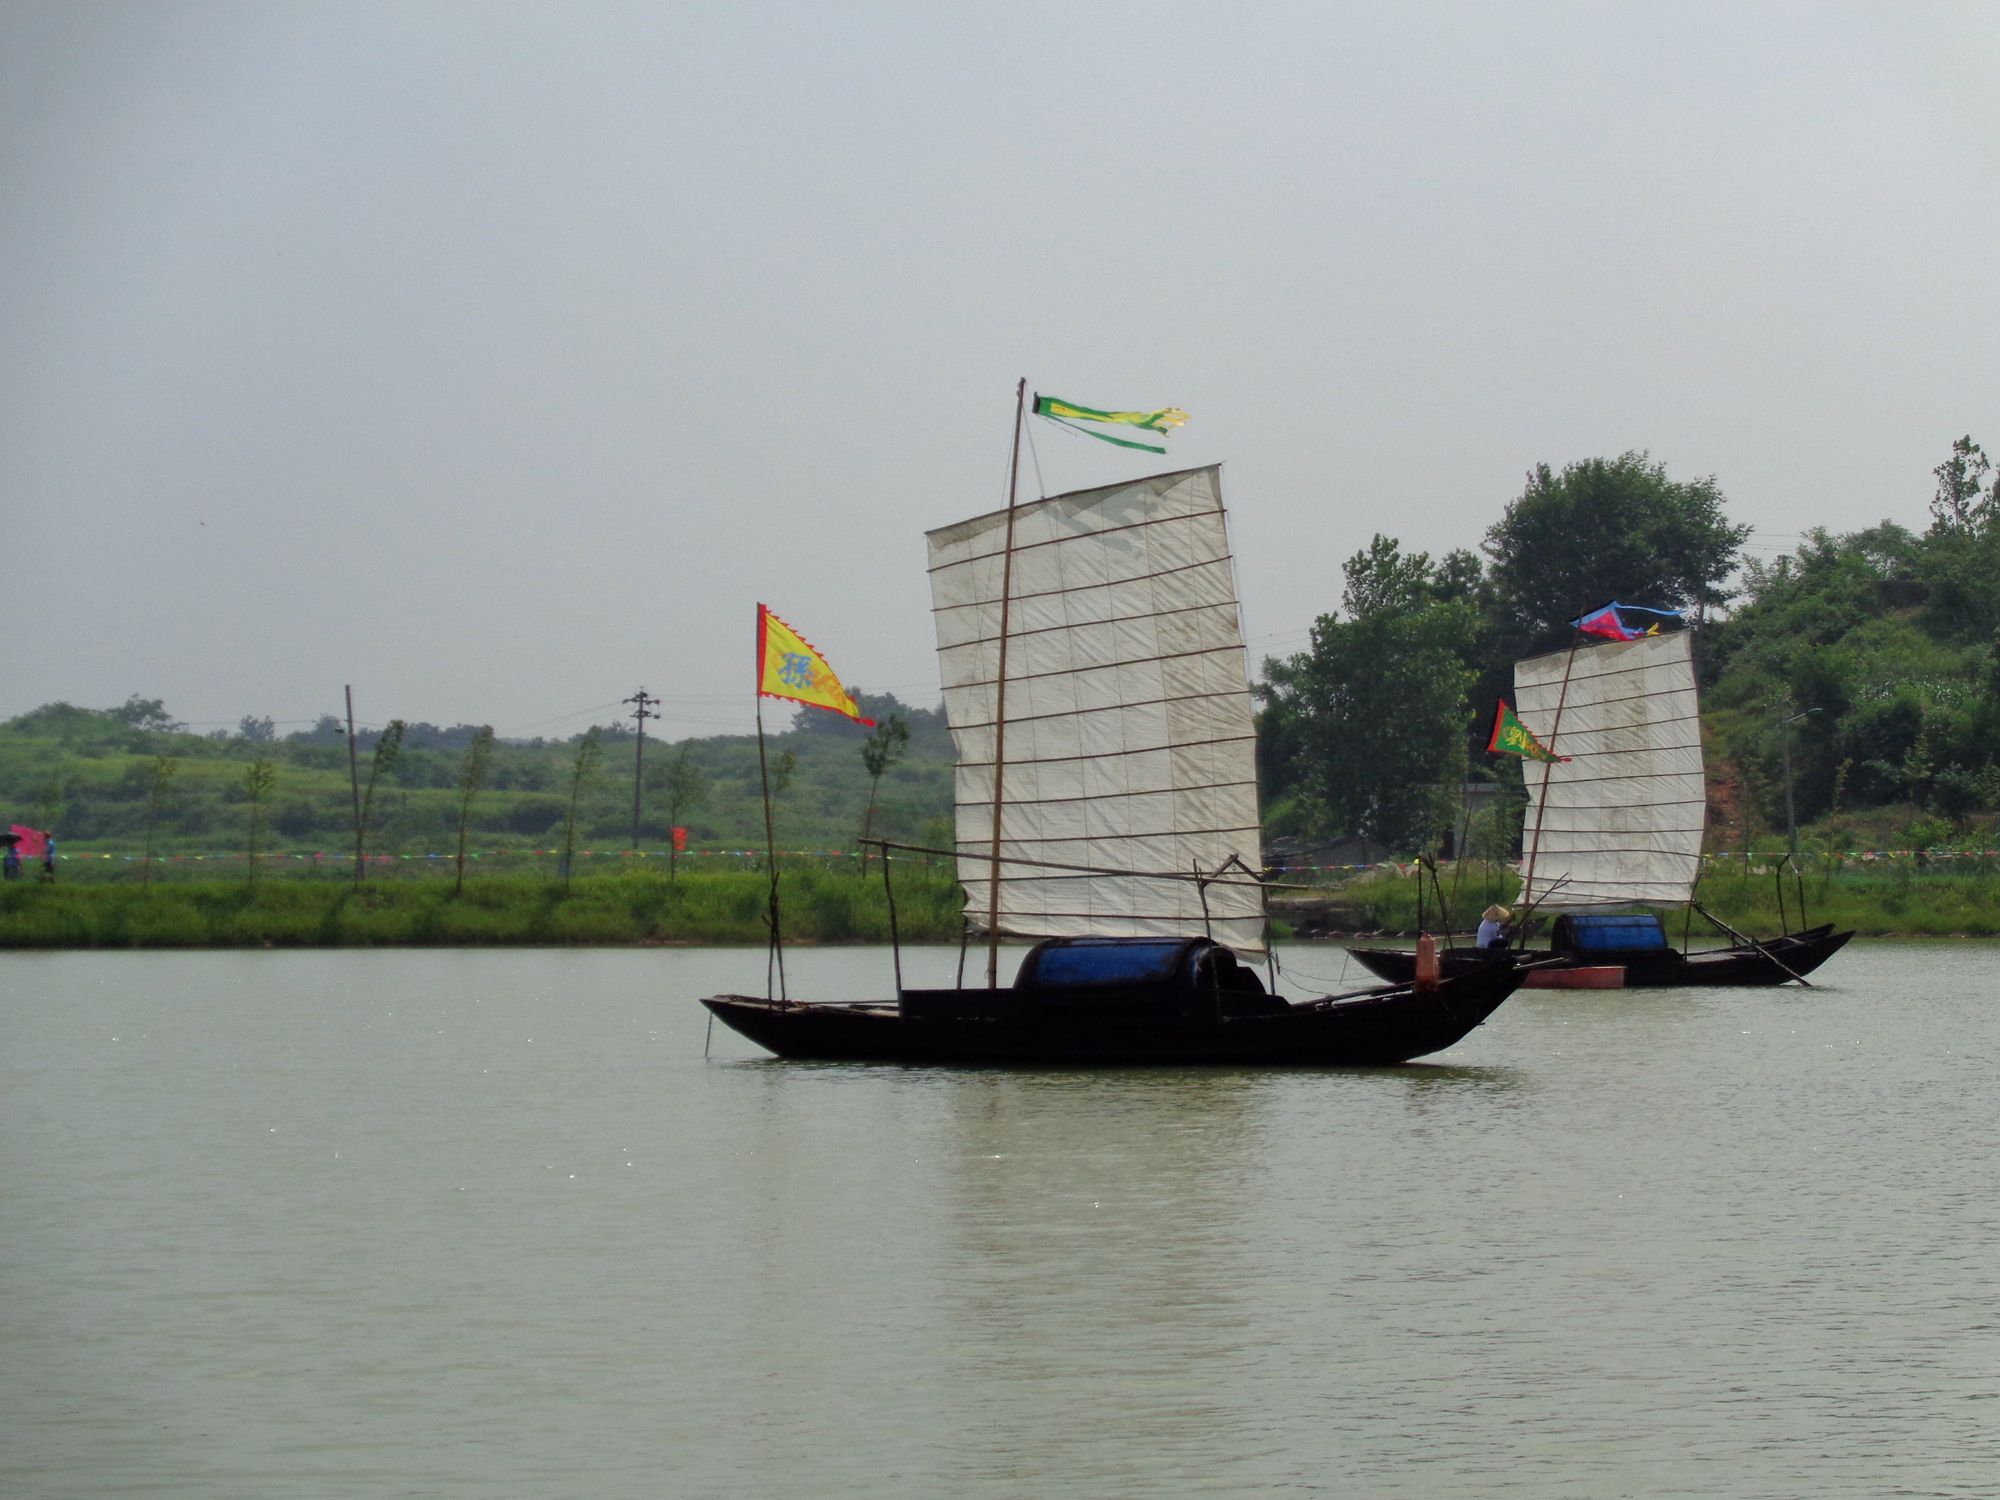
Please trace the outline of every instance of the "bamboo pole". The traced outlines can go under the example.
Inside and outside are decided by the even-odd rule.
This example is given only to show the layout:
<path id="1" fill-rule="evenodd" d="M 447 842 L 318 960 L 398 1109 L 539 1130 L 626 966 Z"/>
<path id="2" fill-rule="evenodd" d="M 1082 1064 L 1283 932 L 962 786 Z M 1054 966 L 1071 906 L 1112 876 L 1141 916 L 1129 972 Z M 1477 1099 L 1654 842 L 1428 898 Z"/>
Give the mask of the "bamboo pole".
<path id="1" fill-rule="evenodd" d="M 779 875 L 762 711 L 762 695 L 759 691 L 756 714 L 760 773 L 767 838 L 767 856 L 770 878 L 769 905 L 767 920 L 770 931 L 770 944 L 767 962 L 767 1000 L 770 996 L 772 973 L 775 969 L 777 997 L 782 1003 L 787 999 L 782 954 L 779 895 Z"/>
<path id="2" fill-rule="evenodd" d="M 989 989 L 997 988 L 999 933 L 998 928 L 1006 724 L 1005 703 L 1012 562 L 1018 486 L 1018 464 L 1025 413 L 1025 376 L 1017 383 L 1017 409 L 1012 444 L 1000 606 L 999 639 L 995 689 L 995 742 L 993 762 L 993 808 L 989 854 L 989 884 L 987 981 Z"/>

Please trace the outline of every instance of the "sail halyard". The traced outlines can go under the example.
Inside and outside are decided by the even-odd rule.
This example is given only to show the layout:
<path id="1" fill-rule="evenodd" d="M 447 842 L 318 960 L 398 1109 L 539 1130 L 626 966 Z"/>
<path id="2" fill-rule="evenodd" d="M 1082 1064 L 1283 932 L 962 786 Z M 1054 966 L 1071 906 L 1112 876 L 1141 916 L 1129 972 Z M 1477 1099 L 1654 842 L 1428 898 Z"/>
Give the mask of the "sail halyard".
<path id="1" fill-rule="evenodd" d="M 1262 887 L 1239 872 L 1221 876 L 1203 891 L 1189 876 L 1261 865 L 1254 733 L 1243 643 L 1217 468 L 1207 467 L 1029 502 L 929 533 L 931 579 L 946 708 L 957 751 L 958 850 L 968 911 L 992 931 L 1027 937 L 1209 935 L 1243 952 L 1261 952 L 1265 942 Z M 1006 651 L 1004 765 L 1000 710 L 1003 607 Z M 1004 775 L 1006 796 L 996 816 L 996 785 Z"/>
<path id="2" fill-rule="evenodd" d="M 1529 819 L 1538 830 L 1534 859 L 1524 876 L 1522 902 L 1555 910 L 1626 904 L 1680 905 L 1690 901 L 1699 872 L 1706 802 L 1698 699 L 1687 630 L 1576 650 L 1555 652 L 1515 663 L 1515 712 L 1534 734 L 1570 760 L 1545 766 L 1540 785 L 1528 777 Z"/>

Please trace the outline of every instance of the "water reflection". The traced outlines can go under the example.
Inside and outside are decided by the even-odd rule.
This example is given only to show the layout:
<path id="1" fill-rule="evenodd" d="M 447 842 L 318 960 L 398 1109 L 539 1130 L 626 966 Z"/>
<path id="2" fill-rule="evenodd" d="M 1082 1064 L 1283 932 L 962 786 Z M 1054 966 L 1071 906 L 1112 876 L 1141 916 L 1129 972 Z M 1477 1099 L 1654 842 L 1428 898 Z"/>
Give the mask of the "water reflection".
<path id="1" fill-rule="evenodd" d="M 1536 1075 L 1517 1067 L 1426 1063 L 1419 1061 L 1398 1067 L 1372 1070 L 1404 1086 L 1414 1101 L 1434 1093 L 1457 1093 L 1463 1091 L 1496 1095 L 1533 1087 Z"/>
<path id="2" fill-rule="evenodd" d="M 1137 1449 L 1169 1462 L 1192 1442 L 1213 1445 L 1229 1426 L 1230 1392 L 1190 1375 L 1239 1361 L 1255 1321 L 1244 1300 L 1256 1294 L 1242 1198 L 1260 1114 L 1261 1078 L 1235 1071 L 1163 1069 L 980 1075 L 952 1090 L 948 1116 L 958 1167 L 943 1179 L 943 1247 L 955 1292 L 943 1305 L 957 1381 L 981 1389 L 987 1418 L 968 1433 L 953 1458 L 962 1476 L 987 1473 L 1016 1460 L 1025 1428 L 1083 1492 L 1099 1492 Z"/>

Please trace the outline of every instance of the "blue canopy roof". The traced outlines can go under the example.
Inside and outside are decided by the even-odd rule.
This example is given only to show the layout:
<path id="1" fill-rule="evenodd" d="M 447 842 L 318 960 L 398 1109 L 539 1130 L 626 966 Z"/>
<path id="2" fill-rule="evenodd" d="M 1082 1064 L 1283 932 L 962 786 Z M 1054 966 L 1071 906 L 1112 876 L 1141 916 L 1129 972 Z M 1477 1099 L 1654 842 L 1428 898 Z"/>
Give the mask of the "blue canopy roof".
<path id="1" fill-rule="evenodd" d="M 1635 914 L 1569 914 L 1563 920 L 1567 945 L 1577 951 L 1588 953 L 1644 952 L 1666 950 L 1669 945 L 1659 917 L 1655 913 Z"/>
<path id="2" fill-rule="evenodd" d="M 1048 942 L 1037 949 L 1016 984 L 1037 987 L 1158 983 L 1172 978 L 1187 944 L 1185 940 L 1082 940 Z"/>

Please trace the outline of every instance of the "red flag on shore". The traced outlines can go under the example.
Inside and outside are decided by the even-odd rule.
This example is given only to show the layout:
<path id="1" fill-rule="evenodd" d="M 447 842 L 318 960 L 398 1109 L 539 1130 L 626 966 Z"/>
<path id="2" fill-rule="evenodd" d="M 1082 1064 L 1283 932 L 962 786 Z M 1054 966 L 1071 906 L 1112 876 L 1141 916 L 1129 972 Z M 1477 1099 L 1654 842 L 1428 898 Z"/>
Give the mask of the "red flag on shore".
<path id="1" fill-rule="evenodd" d="M 17 839 L 16 850 L 23 859 L 41 858 L 45 854 L 47 836 L 45 832 L 21 825 L 11 825 L 9 830 Z"/>

